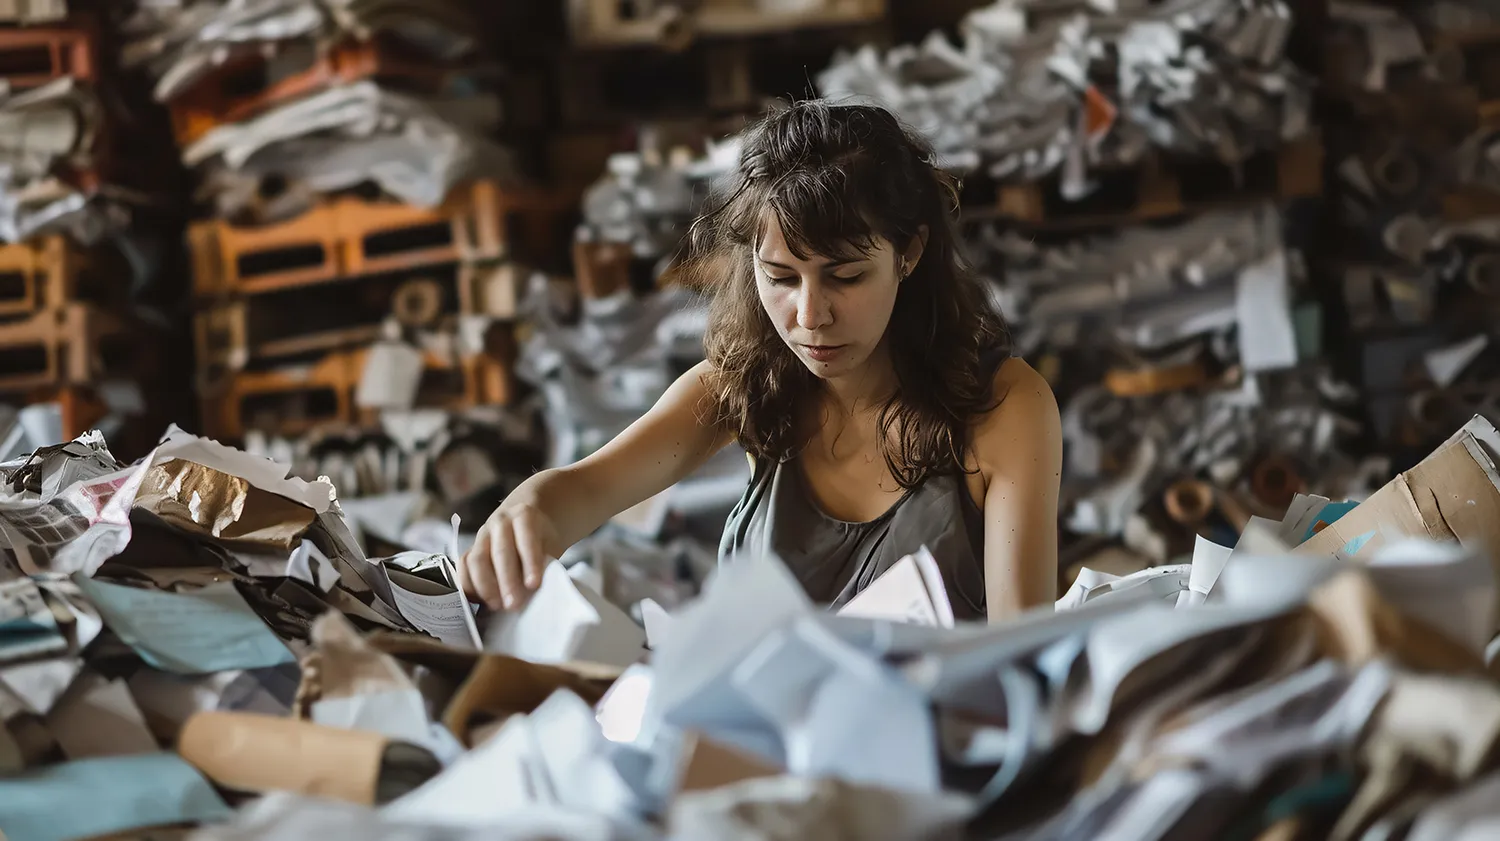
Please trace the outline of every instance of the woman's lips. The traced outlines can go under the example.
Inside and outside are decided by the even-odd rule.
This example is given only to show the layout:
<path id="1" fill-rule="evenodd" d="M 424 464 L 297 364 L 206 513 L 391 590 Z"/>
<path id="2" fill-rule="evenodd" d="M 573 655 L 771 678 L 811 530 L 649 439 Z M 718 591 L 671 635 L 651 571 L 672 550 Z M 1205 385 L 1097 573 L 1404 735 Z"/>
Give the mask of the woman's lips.
<path id="1" fill-rule="evenodd" d="M 802 345 L 804 351 L 808 357 L 816 361 L 826 362 L 836 357 L 843 349 L 844 345 Z"/>

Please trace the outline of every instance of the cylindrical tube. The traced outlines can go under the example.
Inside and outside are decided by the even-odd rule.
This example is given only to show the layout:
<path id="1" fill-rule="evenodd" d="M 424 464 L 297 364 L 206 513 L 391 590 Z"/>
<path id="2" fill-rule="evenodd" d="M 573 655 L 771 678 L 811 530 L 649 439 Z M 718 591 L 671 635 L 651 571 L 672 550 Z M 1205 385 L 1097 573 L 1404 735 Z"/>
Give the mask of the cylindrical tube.
<path id="1" fill-rule="evenodd" d="M 1257 463 L 1253 469 L 1251 477 L 1251 489 L 1256 499 L 1263 504 L 1279 511 L 1289 505 L 1294 497 L 1303 488 L 1303 481 L 1297 468 L 1292 462 L 1279 456 L 1270 456 Z"/>
<path id="2" fill-rule="evenodd" d="M 1212 486 L 1204 482 L 1190 479 L 1184 479 L 1170 485 L 1164 493 L 1163 502 L 1168 515 L 1177 523 L 1188 526 L 1195 526 L 1205 521 L 1214 508 L 1215 496 Z"/>
<path id="3" fill-rule="evenodd" d="M 392 313 L 401 324 L 408 327 L 423 327 L 435 322 L 441 313 L 442 303 L 442 290 L 437 281 L 425 277 L 406 281 L 397 288 L 392 296 L 391 303 Z"/>
<path id="4" fill-rule="evenodd" d="M 1488 297 L 1500 297 L 1500 254 L 1480 253 L 1470 258 L 1465 267 L 1465 281 L 1477 292 Z"/>
<path id="5" fill-rule="evenodd" d="M 441 764 L 426 750 L 410 744 L 394 742 L 380 733 L 331 727 L 295 719 L 248 713 L 211 711 L 196 713 L 186 722 L 178 738 L 177 752 L 217 785 L 237 791 L 254 792 L 286 791 L 368 805 L 396 796 L 382 782 L 383 777 L 401 781 L 403 791 L 408 791 L 440 772 Z"/>
<path id="6" fill-rule="evenodd" d="M 1427 227 L 1421 219 L 1411 214 L 1403 214 L 1389 221 L 1382 232 L 1382 243 L 1394 254 L 1414 263 L 1420 262 L 1428 247 L 1431 238 Z"/>
<path id="7" fill-rule="evenodd" d="M 1421 167 L 1409 152 L 1399 147 L 1392 147 L 1376 159 L 1372 168 L 1372 175 L 1379 188 L 1394 196 L 1407 196 L 1414 192 L 1421 183 Z"/>

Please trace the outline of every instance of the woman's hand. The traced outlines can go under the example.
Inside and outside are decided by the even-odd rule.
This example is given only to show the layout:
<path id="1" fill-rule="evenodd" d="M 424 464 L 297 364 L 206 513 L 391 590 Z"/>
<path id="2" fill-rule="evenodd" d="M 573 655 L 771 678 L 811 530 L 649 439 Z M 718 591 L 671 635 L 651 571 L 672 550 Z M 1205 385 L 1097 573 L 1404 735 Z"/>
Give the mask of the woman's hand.
<path id="1" fill-rule="evenodd" d="M 506 500 L 494 511 L 478 531 L 475 542 L 458 563 L 459 583 L 466 593 L 481 600 L 493 610 L 520 608 L 540 585 L 548 557 L 545 547 L 559 544 L 558 531 L 551 518 L 531 502 L 513 502 Z"/>

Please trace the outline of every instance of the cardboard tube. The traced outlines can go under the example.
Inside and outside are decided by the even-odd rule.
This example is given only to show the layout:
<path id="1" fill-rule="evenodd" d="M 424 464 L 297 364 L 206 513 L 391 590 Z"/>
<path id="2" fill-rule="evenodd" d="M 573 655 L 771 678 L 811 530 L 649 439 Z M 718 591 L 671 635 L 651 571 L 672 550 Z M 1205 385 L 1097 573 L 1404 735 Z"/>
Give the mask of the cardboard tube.
<path id="1" fill-rule="evenodd" d="M 1416 190 L 1421 180 L 1421 168 L 1409 153 L 1399 148 L 1393 148 L 1388 150 L 1375 161 L 1371 171 L 1374 179 L 1383 190 L 1395 196 L 1406 196 Z"/>
<path id="2" fill-rule="evenodd" d="M 1474 290 L 1488 297 L 1500 297 L 1500 254 L 1485 254 L 1476 255 L 1470 258 L 1465 268 L 1465 280 Z"/>
<path id="3" fill-rule="evenodd" d="M 1394 254 L 1415 263 L 1420 261 L 1430 243 L 1430 234 L 1426 224 L 1419 218 L 1411 214 L 1404 214 L 1389 221 L 1382 232 L 1383 244 Z"/>
<path id="4" fill-rule="evenodd" d="M 1215 495 L 1212 486 L 1202 481 L 1187 479 L 1176 482 L 1167 488 L 1163 500 L 1167 513 L 1175 522 L 1189 526 L 1195 526 L 1203 522 L 1214 509 Z"/>
<path id="5" fill-rule="evenodd" d="M 442 289 L 436 281 L 426 278 L 419 278 L 404 282 L 393 293 L 391 301 L 391 310 L 396 319 L 402 324 L 409 327 L 422 327 L 435 322 L 441 313 L 442 305 Z"/>
<path id="6" fill-rule="evenodd" d="M 178 739 L 177 752 L 217 785 L 237 791 L 258 793 L 284 791 L 368 805 L 376 804 L 377 786 L 389 740 L 385 735 L 364 731 L 340 729 L 288 718 L 246 713 L 208 711 L 195 714 L 186 723 Z"/>
<path id="7" fill-rule="evenodd" d="M 1270 456 L 1259 461 L 1252 470 L 1251 485 L 1252 492 L 1257 500 L 1268 507 L 1279 510 L 1285 509 L 1303 486 L 1303 480 L 1296 466 L 1286 459 L 1278 456 Z"/>
<path id="8" fill-rule="evenodd" d="M 1104 381 L 1106 388 L 1117 397 L 1145 396 L 1188 389 L 1204 385 L 1208 380 L 1208 373 L 1202 363 L 1196 361 L 1184 365 L 1133 370 L 1125 369 L 1114 369 L 1107 372 Z"/>

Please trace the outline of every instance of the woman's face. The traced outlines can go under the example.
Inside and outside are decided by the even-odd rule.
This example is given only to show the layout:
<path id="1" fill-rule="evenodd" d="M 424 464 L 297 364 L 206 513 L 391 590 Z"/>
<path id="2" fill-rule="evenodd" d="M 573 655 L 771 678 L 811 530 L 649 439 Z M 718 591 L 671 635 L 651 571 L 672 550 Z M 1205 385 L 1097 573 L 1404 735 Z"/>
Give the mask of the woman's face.
<path id="1" fill-rule="evenodd" d="M 786 244 L 779 222 L 772 215 L 754 256 L 757 287 L 763 305 L 780 336 L 816 377 L 831 379 L 859 371 L 880 346 L 893 311 L 900 279 L 897 271 L 901 261 L 890 242 L 880 238 L 876 247 L 852 260 L 834 260 L 813 254 L 806 260 L 798 259 Z"/>

